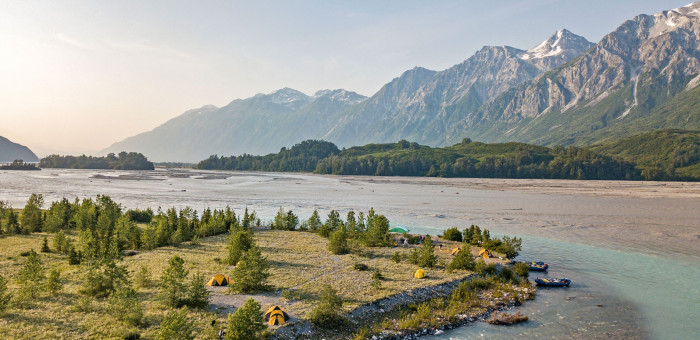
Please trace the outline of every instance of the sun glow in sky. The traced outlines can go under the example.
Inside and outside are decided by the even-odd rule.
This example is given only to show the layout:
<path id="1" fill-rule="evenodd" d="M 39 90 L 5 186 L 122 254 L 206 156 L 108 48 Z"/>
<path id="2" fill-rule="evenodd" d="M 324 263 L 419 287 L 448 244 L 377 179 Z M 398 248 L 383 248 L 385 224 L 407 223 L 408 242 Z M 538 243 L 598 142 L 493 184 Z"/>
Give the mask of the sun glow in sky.
<path id="1" fill-rule="evenodd" d="M 462 61 L 485 45 L 506 45 L 527 49 L 546 39 L 558 29 L 565 28 L 594 42 L 626 20 L 640 13 L 648 14 L 685 5 L 690 0 L 662 0 L 570 1 L 566 0 L 478 1 L 76 1 L 11 1 L 0 2 L 0 135 L 27 146 L 42 156 L 51 153 L 70 154 L 95 152 L 127 137 L 150 130 L 189 109 L 209 104 L 223 106 L 233 100 L 288 87 L 313 95 L 317 90 L 343 88 L 370 96 L 391 79 L 416 65 L 441 71 Z"/>

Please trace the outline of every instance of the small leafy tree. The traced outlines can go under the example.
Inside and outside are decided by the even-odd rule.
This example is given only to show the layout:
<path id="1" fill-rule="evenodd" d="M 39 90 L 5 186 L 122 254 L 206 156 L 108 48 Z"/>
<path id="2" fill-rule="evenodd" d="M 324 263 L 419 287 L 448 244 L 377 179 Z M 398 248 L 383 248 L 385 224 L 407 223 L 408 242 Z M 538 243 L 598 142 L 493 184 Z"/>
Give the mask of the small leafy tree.
<path id="1" fill-rule="evenodd" d="M 20 223 L 22 232 L 26 234 L 39 231 L 42 229 L 42 215 L 41 208 L 44 204 L 44 200 L 43 195 L 39 194 L 31 194 L 31 195 L 21 213 L 20 219 Z"/>
<path id="2" fill-rule="evenodd" d="M 463 239 L 462 234 L 456 227 L 453 227 L 448 229 L 443 233 L 443 237 L 447 240 L 453 241 L 462 242 Z"/>
<path id="3" fill-rule="evenodd" d="M 46 289 L 53 294 L 55 294 L 61 291 L 63 287 L 63 285 L 60 278 L 60 271 L 58 268 L 54 267 L 50 270 L 49 274 L 48 279 L 46 283 Z"/>
<path id="4" fill-rule="evenodd" d="M 12 298 L 12 295 L 7 286 L 8 281 L 1 274 L 0 277 L 0 313 L 4 312 L 7 309 Z"/>
<path id="5" fill-rule="evenodd" d="M 349 250 L 348 242 L 347 237 L 347 233 L 342 228 L 331 233 L 329 239 L 328 250 L 332 253 L 337 255 L 346 254 Z"/>
<path id="6" fill-rule="evenodd" d="M 110 295 L 108 300 L 110 313 L 131 326 L 139 326 L 143 320 L 143 308 L 137 292 L 132 288 L 126 285 L 118 287 L 114 294 Z"/>
<path id="7" fill-rule="evenodd" d="M 231 289 L 238 292 L 247 293 L 259 291 L 263 291 L 267 289 L 266 281 L 270 275 L 269 270 L 269 264 L 266 257 L 263 256 L 260 250 L 257 246 L 253 246 L 247 251 L 246 251 L 234 270 L 232 275 L 233 285 L 231 285 Z"/>
<path id="8" fill-rule="evenodd" d="M 21 286 L 21 292 L 29 297 L 34 298 L 38 295 L 43 285 L 41 285 L 46 278 L 45 273 L 40 261 L 39 256 L 33 249 L 31 249 L 28 256 L 27 261 L 22 269 L 20 270 L 18 280 Z"/>
<path id="9" fill-rule="evenodd" d="M 250 297 L 239 309 L 238 309 L 233 313 L 228 315 L 228 324 L 225 339 L 228 340 L 237 340 L 262 339 L 263 332 L 268 328 L 263 322 L 263 315 L 260 304 Z"/>
<path id="10" fill-rule="evenodd" d="M 175 254 L 168 262 L 168 268 L 165 269 L 162 274 L 159 281 L 160 295 L 169 306 L 177 308 L 185 304 L 187 297 L 187 287 L 185 282 L 188 272 L 184 267 L 184 260 Z"/>
<path id="11" fill-rule="evenodd" d="M 162 340 L 193 340 L 195 337 L 194 332 L 195 326 L 194 322 L 190 321 L 187 316 L 187 307 L 182 307 L 184 308 L 170 310 L 166 315 L 161 323 L 160 328 L 155 339 Z"/>
<path id="12" fill-rule="evenodd" d="M 424 241 L 418 257 L 418 265 L 421 267 L 425 267 L 430 268 L 434 267 L 437 261 L 437 257 L 434 253 L 434 246 L 430 235 L 427 235 Z"/>
<path id="13" fill-rule="evenodd" d="M 321 291 L 319 296 L 320 298 L 319 304 L 309 313 L 309 318 L 313 323 L 322 327 L 333 327 L 342 324 L 344 320 L 340 312 L 342 305 L 342 299 L 338 296 L 336 291 L 329 284 L 325 284 Z"/>
<path id="14" fill-rule="evenodd" d="M 226 262 L 230 265 L 236 265 L 240 260 L 244 253 L 250 249 L 254 244 L 253 238 L 249 231 L 237 228 L 236 230 L 232 231 L 227 248 L 228 250 L 228 256 Z"/>
<path id="15" fill-rule="evenodd" d="M 402 259 L 402 257 L 401 253 L 397 251 L 396 253 L 395 251 L 393 255 L 392 253 L 391 260 L 392 260 L 396 263 L 400 263 Z"/>

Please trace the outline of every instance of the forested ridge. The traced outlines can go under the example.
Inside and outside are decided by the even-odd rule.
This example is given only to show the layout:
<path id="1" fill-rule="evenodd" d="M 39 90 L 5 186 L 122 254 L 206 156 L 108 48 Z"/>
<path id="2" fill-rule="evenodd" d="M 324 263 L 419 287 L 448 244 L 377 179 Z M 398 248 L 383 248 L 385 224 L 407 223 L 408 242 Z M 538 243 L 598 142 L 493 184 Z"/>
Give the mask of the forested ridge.
<path id="1" fill-rule="evenodd" d="M 698 180 L 698 176 L 675 177 L 671 174 L 659 178 L 658 172 L 645 171 L 644 167 L 638 166 L 634 160 L 600 152 L 587 148 L 570 146 L 566 147 L 556 146 L 552 148 L 521 143 L 481 143 L 465 138 L 461 143 L 441 148 L 434 148 L 402 140 L 397 143 L 371 144 L 340 150 L 333 143 L 316 140 L 305 141 L 288 148 L 282 148 L 279 153 L 262 156 L 244 155 L 228 157 L 213 155 L 197 164 L 198 169 L 267 171 L 284 172 L 312 172 L 322 174 L 353 175 L 403 176 L 503 178 L 630 180 L 654 180 L 663 179 Z"/>
<path id="2" fill-rule="evenodd" d="M 51 155 L 41 159 L 39 163 L 39 167 L 44 168 L 61 168 L 84 169 L 103 169 L 126 170 L 154 170 L 154 165 L 143 154 L 135 152 L 121 152 L 117 155 L 111 153 L 104 157 L 86 156 L 87 155 L 75 156 L 71 156 Z"/>

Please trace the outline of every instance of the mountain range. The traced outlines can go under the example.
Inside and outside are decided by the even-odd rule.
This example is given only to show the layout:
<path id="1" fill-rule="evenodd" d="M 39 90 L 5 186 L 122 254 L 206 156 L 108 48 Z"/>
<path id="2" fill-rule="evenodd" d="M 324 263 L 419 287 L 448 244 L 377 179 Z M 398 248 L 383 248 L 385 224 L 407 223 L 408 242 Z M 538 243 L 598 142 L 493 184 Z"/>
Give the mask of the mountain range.
<path id="1" fill-rule="evenodd" d="M 37 156 L 27 147 L 23 145 L 15 143 L 11 141 L 4 137 L 0 136 L 0 163 L 7 163 L 12 162 L 15 160 L 22 160 L 26 162 L 38 162 L 39 160 Z"/>
<path id="2" fill-rule="evenodd" d="M 289 88 L 234 101 L 223 107 L 206 106 L 188 111 L 152 130 L 126 139 L 107 148 L 102 152 L 139 151 L 155 161 L 198 161 L 212 154 L 266 154 L 307 139 L 324 139 L 343 147 L 369 143 L 394 142 L 400 139 L 436 146 L 450 145 L 466 137 L 487 142 L 516 141 L 547 145 L 585 145 L 622 138 L 636 133 L 664 128 L 700 129 L 700 20 L 700 3 L 651 15 L 641 15 L 626 21 L 596 44 L 565 29 L 559 31 L 528 51 L 508 46 L 486 46 L 461 63 L 439 72 L 417 67 L 405 72 L 385 85 L 369 98 L 347 90 L 322 90 L 311 96 Z"/>

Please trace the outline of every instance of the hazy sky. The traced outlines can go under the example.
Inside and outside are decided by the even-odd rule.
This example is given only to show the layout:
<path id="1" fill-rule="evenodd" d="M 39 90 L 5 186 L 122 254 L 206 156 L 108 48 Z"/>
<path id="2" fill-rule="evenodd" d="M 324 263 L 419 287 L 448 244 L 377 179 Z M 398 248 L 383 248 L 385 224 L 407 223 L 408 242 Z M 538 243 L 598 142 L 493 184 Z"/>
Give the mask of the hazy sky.
<path id="1" fill-rule="evenodd" d="M 566 28 L 595 42 L 627 19 L 642 13 L 648 14 L 685 5 L 689 0 L 571 0 L 371 1 L 123 1 L 55 1 L 5 0 L 0 3 L 0 135 L 28 146 L 38 153 L 80 153 L 100 150 L 119 140 L 151 129 L 189 109 L 209 104 L 223 106 L 233 100 L 288 87 L 310 94 L 321 89 L 345 88 L 369 96 L 394 77 L 416 65 L 440 71 L 462 61 L 485 45 L 507 45 L 527 49 L 546 39 L 558 29 Z"/>

